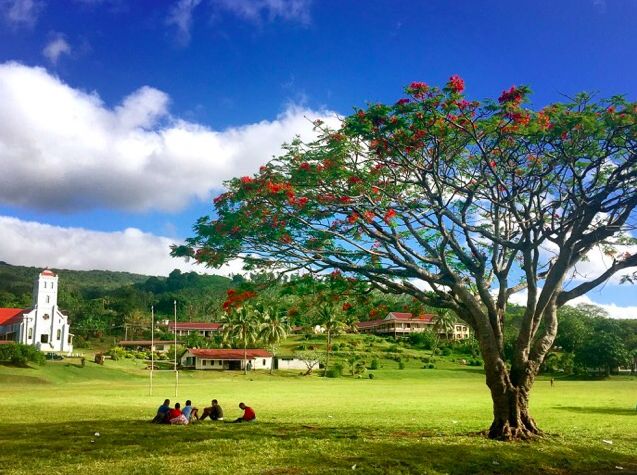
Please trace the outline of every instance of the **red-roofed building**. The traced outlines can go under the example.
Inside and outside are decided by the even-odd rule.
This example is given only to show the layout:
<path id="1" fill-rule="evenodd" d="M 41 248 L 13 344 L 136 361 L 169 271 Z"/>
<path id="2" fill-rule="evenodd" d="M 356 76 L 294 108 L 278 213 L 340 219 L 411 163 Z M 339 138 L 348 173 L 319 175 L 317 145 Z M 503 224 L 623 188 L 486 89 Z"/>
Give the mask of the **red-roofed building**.
<path id="1" fill-rule="evenodd" d="M 0 308 L 0 340 L 32 345 L 43 351 L 50 352 L 73 352 L 72 340 L 73 336 L 70 332 L 70 326 L 67 316 L 62 313 L 57 306 L 58 276 L 48 268 L 40 273 L 34 284 L 32 307 L 26 309 L 12 308 Z"/>
<path id="2" fill-rule="evenodd" d="M 196 333 L 205 338 L 213 336 L 219 332 L 221 327 L 221 323 L 207 322 L 175 322 L 168 322 L 168 332 L 175 333 L 180 337 L 187 336 L 191 334 Z"/>
<path id="3" fill-rule="evenodd" d="M 244 370 L 244 363 L 247 364 L 249 370 L 264 369 L 270 369 L 272 362 L 272 354 L 263 349 L 247 349 L 244 361 L 244 350 L 240 349 L 188 349 L 181 359 L 181 363 L 182 367 L 206 370 Z"/>
<path id="4" fill-rule="evenodd" d="M 381 335 L 388 335 L 396 337 L 407 336 L 412 333 L 421 332 L 434 329 L 434 314 L 423 314 L 416 316 L 410 313 L 402 312 L 390 312 L 385 318 L 381 319 L 360 322 L 356 323 L 359 333 L 371 333 Z M 455 340 L 464 339 L 469 338 L 469 331 L 468 326 L 462 323 L 456 323 L 454 326 L 454 331 L 452 335 L 447 336 L 442 333 L 445 337 L 450 337 Z"/>

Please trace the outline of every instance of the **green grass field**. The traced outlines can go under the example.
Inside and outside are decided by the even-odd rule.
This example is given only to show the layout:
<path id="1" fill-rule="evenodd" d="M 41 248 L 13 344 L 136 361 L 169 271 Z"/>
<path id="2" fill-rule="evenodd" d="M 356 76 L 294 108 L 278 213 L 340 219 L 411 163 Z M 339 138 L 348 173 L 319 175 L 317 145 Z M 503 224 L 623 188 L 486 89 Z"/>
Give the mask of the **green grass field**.
<path id="1" fill-rule="evenodd" d="M 0 473 L 158 473 L 219 474 L 256 473 L 281 474 L 338 473 L 637 473 L 637 379 L 625 377 L 604 381 L 577 381 L 557 380 L 554 388 L 540 378 L 532 394 L 532 412 L 548 436 L 533 443 L 504 443 L 487 440 L 479 433 L 490 425 L 491 403 L 480 368 L 453 366 L 424 370 L 413 365 L 399 371 L 395 362 L 388 362 L 370 379 L 302 377 L 297 374 L 252 374 L 181 372 L 179 397 L 174 397 L 174 375 L 165 372 L 155 378 L 154 395 L 149 397 L 148 377 L 140 361 L 107 361 L 104 368 L 89 362 L 84 368 L 63 361 L 32 368 L 0 367 Z M 182 402 L 190 398 L 200 409 L 214 397 L 222 403 L 227 419 L 241 415 L 237 405 L 242 400 L 257 410 L 257 424 L 229 424 L 206 422 L 184 427 L 151 425 L 147 422 L 165 397 Z"/>

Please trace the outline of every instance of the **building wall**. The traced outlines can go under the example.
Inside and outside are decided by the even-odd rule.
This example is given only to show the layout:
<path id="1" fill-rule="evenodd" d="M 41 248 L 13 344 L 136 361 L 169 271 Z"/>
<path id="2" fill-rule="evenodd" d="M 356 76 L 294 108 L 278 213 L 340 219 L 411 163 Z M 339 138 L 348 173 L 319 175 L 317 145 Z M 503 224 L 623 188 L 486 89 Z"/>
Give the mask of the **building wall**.
<path id="1" fill-rule="evenodd" d="M 302 360 L 298 359 L 289 359 L 277 358 L 276 368 L 280 370 L 307 370 L 307 366 Z"/>
<path id="2" fill-rule="evenodd" d="M 198 370 L 229 370 L 232 366 L 233 369 L 242 370 L 244 369 L 243 360 L 233 360 L 213 359 L 194 357 L 191 353 L 187 352 L 182 356 L 181 361 L 182 366 L 187 367 L 194 367 L 187 364 L 189 358 L 195 358 L 194 368 Z M 269 369 L 272 362 L 272 357 L 266 357 L 264 358 L 256 358 L 247 360 L 251 365 L 251 369 Z"/>

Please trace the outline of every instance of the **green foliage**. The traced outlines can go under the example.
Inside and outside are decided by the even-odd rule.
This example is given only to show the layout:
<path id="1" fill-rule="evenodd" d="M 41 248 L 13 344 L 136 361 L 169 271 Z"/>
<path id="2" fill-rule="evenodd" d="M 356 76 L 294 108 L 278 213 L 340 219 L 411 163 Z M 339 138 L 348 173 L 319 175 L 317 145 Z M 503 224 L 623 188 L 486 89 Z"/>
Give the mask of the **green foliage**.
<path id="1" fill-rule="evenodd" d="M 372 370 L 376 370 L 380 368 L 380 362 L 378 358 L 373 358 L 375 359 L 372 359 L 369 369 Z"/>
<path id="2" fill-rule="evenodd" d="M 44 365 L 46 361 L 44 353 L 43 353 L 33 346 L 14 343 L 10 344 L 6 344 L 0 345 L 0 361 L 6 362 L 10 362 L 11 364 L 23 366 L 30 362 L 40 365 Z"/>
<path id="3" fill-rule="evenodd" d="M 431 350 L 435 346 L 436 336 L 433 332 L 429 331 L 423 331 L 409 334 L 408 340 L 411 345 L 415 347 L 427 350 Z"/>
<path id="4" fill-rule="evenodd" d="M 326 369 L 324 373 L 324 376 L 328 378 L 337 378 L 342 376 L 343 371 L 344 367 L 341 363 L 336 363 L 331 366 L 331 367 Z"/>

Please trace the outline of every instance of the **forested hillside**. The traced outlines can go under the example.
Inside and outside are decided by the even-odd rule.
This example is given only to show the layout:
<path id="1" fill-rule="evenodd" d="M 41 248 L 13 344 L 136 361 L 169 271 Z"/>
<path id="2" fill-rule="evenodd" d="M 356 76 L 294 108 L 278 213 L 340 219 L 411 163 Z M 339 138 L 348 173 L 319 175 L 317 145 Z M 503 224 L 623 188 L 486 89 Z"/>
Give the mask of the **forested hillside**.
<path id="1" fill-rule="evenodd" d="M 74 334 L 86 336 L 105 333 L 112 334 L 122 334 L 125 323 L 134 328 L 143 328 L 150 317 L 150 307 L 154 304 L 157 318 L 173 316 L 173 301 L 178 302 L 178 319 L 183 320 L 212 320 L 226 297 L 226 291 L 235 285 L 231 279 L 220 276 L 185 273 L 175 269 L 168 277 L 152 277 L 131 273 L 95 270 L 83 271 L 52 269 L 59 275 L 59 290 L 58 305 L 71 319 Z M 0 266 L 0 307 L 27 307 L 31 305 L 33 283 L 42 268 L 15 266 L 2 262 Z"/>

